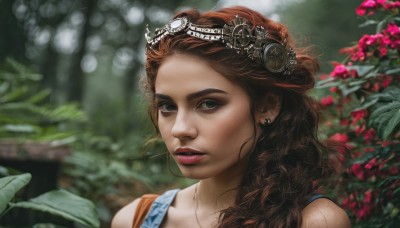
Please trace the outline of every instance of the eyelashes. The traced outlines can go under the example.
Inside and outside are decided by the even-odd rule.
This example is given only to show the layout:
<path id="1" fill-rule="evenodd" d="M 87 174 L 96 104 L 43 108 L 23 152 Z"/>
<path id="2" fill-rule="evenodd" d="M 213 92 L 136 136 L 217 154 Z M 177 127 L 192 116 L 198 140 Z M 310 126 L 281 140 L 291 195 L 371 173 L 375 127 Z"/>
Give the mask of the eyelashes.
<path id="1" fill-rule="evenodd" d="M 155 106 L 157 106 L 157 110 L 161 112 L 162 113 L 169 113 L 173 112 L 177 110 L 176 106 L 171 102 L 160 102 Z"/>
<path id="2" fill-rule="evenodd" d="M 222 105 L 220 102 L 213 100 L 204 100 L 200 102 L 198 106 L 198 109 L 206 112 L 211 112 L 216 109 Z"/>
<path id="3" fill-rule="evenodd" d="M 203 99 L 198 102 L 198 103 L 194 105 L 194 110 L 205 113 L 211 113 L 223 106 L 223 102 L 219 101 L 215 99 Z M 175 102 L 169 101 L 160 101 L 156 103 L 156 107 L 159 112 L 164 115 L 168 115 L 173 113 L 177 111 L 178 109 L 177 105 L 173 103 Z"/>

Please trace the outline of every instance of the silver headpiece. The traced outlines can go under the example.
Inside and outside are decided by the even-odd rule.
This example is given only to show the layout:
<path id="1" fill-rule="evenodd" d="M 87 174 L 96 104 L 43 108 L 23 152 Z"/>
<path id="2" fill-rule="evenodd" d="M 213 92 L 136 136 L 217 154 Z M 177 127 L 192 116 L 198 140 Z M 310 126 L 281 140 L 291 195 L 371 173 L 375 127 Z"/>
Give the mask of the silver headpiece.
<path id="1" fill-rule="evenodd" d="M 184 32 L 190 36 L 209 41 L 218 41 L 226 44 L 227 47 L 235 50 L 239 54 L 246 54 L 250 59 L 258 61 L 269 71 L 273 73 L 278 73 L 282 72 L 287 75 L 291 74 L 297 64 L 295 51 L 292 48 L 286 49 L 286 41 L 281 43 L 270 37 L 268 31 L 264 28 L 260 26 L 253 28 L 247 20 L 237 15 L 234 20 L 223 26 L 223 28 L 211 28 L 191 23 L 187 17 L 182 17 L 174 19 L 164 26 L 155 30 L 155 34 L 152 38 L 148 27 L 145 36 L 147 43 L 147 48 L 151 48 L 157 44 L 160 40 L 169 35 L 173 35 L 180 32 Z"/>

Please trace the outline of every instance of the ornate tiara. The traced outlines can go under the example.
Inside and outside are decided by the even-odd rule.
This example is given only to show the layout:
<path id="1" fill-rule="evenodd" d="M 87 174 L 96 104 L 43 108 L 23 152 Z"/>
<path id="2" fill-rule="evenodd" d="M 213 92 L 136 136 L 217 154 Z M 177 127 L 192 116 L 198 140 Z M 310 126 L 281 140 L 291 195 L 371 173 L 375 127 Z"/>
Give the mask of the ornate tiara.
<path id="1" fill-rule="evenodd" d="M 176 34 L 180 32 L 184 32 L 190 36 L 209 41 L 218 41 L 226 44 L 227 47 L 235 50 L 239 54 L 246 54 L 250 59 L 258 61 L 269 71 L 273 73 L 278 73 L 282 72 L 285 74 L 290 75 L 297 64 L 295 51 L 292 48 L 286 49 L 286 41 L 281 43 L 270 37 L 268 31 L 261 26 L 253 27 L 247 20 L 237 15 L 233 20 L 223 26 L 223 28 L 211 28 L 191 23 L 187 17 L 182 17 L 174 19 L 164 26 L 156 29 L 154 37 L 153 38 L 147 26 L 145 36 L 147 43 L 147 48 L 152 48 L 161 40 L 167 36 Z"/>

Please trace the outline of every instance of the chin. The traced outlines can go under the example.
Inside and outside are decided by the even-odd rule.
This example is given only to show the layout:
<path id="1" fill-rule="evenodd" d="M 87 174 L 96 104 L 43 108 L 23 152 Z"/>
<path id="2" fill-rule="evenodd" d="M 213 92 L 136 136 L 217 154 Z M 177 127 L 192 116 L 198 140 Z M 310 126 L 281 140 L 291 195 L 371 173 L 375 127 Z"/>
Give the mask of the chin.
<path id="1" fill-rule="evenodd" d="M 210 175 L 206 173 L 202 172 L 201 171 L 197 169 L 198 170 L 192 170 L 194 169 L 188 170 L 188 168 L 187 167 L 181 168 L 180 166 L 180 170 L 183 176 L 190 179 L 199 180 L 210 178 Z"/>

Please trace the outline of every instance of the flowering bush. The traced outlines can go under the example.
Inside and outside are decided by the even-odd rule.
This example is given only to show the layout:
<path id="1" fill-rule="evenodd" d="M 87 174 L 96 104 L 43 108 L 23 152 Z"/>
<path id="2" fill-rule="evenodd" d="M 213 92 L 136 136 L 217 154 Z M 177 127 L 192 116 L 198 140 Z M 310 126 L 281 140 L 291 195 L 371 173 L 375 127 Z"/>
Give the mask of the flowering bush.
<path id="1" fill-rule="evenodd" d="M 364 34 L 355 45 L 340 50 L 346 57 L 342 63 L 333 62 L 333 71 L 327 75 L 322 75 L 317 87 L 322 96 L 320 102 L 328 118 L 324 121 L 322 126 L 328 140 L 340 145 L 337 155 L 332 157 L 341 164 L 335 168 L 341 174 L 339 181 L 341 187 L 338 192 L 342 205 L 348 212 L 355 227 L 400 227 L 400 84 L 400 19 L 399 15 L 400 1 L 378 0 L 364 0 L 356 10 L 356 14 L 366 20 L 361 26 L 376 26 L 376 34 Z"/>

